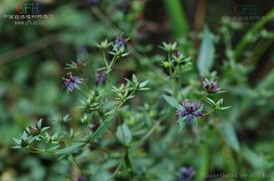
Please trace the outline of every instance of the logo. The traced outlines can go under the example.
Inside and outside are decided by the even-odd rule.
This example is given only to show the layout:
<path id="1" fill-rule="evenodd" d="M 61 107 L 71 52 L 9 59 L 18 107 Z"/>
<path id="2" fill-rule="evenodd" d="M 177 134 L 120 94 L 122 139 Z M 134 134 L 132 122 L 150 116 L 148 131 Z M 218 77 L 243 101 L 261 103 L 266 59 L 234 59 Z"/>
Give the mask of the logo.
<path id="1" fill-rule="evenodd" d="M 258 15 L 258 10 L 256 5 L 248 4 L 238 4 L 234 6 L 234 12 L 236 16 L 254 16 Z"/>
<path id="2" fill-rule="evenodd" d="M 14 25 L 26 25 L 31 26 L 29 25 L 37 26 L 41 25 L 47 21 L 45 20 L 53 19 L 55 15 L 51 14 L 45 14 L 41 13 L 41 4 L 38 2 L 23 2 L 19 1 L 18 5 L 17 3 L 14 9 L 15 11 L 15 13 L 11 14 L 5 14 L 1 16 L 5 19 L 3 20 L 8 20 L 14 23 Z"/>
<path id="3" fill-rule="evenodd" d="M 258 6 L 254 4 L 237 4 L 233 6 L 233 11 L 234 15 L 231 19 L 236 22 L 246 25 L 248 25 L 252 24 L 262 18 L 262 15 L 261 17 L 258 8 Z"/>
<path id="4" fill-rule="evenodd" d="M 35 15 L 40 14 L 41 8 L 40 9 L 40 4 L 37 2 L 32 3 L 28 2 L 24 3 L 18 3 L 15 7 L 15 11 L 18 15 L 25 14 L 30 14 Z"/>

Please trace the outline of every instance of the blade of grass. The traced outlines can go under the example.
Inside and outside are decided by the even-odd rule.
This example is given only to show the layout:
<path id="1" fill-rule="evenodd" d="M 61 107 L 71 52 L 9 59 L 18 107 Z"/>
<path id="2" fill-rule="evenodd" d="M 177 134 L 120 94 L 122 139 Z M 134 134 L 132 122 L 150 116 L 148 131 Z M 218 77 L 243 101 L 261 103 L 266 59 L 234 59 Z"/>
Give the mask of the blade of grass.
<path id="1" fill-rule="evenodd" d="M 185 34 L 188 30 L 188 26 L 186 17 L 182 5 L 179 0 L 164 0 L 165 5 L 168 16 L 171 24 L 174 35 L 177 38 Z"/>
<path id="2" fill-rule="evenodd" d="M 248 64 L 253 65 L 257 64 L 257 61 L 260 60 L 261 56 L 263 56 L 263 55 L 268 49 L 272 44 L 274 41 L 274 36 L 273 38 L 265 40 L 260 40 L 259 42 L 253 50 L 252 54 L 248 60 Z"/>
<path id="3" fill-rule="evenodd" d="M 248 40 L 250 36 L 251 36 L 255 33 L 259 31 L 264 25 L 274 17 L 274 9 L 273 9 L 268 13 L 263 18 L 250 28 L 246 34 L 244 36 L 239 42 L 236 46 L 235 50 L 234 51 L 234 59 L 237 60 L 241 54 L 245 47 L 249 42 Z"/>

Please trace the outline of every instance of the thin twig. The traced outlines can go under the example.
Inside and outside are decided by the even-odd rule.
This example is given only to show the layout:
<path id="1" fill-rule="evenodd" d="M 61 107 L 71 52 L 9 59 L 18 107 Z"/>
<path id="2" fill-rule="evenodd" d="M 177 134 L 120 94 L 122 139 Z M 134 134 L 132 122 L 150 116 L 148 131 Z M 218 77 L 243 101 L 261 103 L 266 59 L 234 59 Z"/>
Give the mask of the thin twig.
<path id="1" fill-rule="evenodd" d="M 30 44 L 14 50 L 8 52 L 1 55 L 0 56 L 0 66 L 10 62 L 11 61 L 16 59 L 27 55 L 38 51 L 51 45 L 59 42 L 60 41 L 59 36 L 58 34 L 52 34 L 41 39 L 37 40 Z"/>

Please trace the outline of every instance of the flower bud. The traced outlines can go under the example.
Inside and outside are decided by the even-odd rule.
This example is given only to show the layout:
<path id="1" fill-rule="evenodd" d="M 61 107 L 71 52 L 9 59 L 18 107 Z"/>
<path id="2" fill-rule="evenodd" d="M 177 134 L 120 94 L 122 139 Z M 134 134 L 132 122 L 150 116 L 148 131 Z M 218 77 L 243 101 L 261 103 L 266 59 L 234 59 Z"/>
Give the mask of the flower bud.
<path id="1" fill-rule="evenodd" d="M 105 72 L 96 72 L 96 78 L 95 82 L 96 86 L 103 85 L 105 85 L 106 81 L 106 76 Z"/>
<path id="2" fill-rule="evenodd" d="M 24 147 L 28 146 L 30 144 L 26 141 L 28 140 L 22 139 L 21 142 L 21 146 Z"/>
<path id="3" fill-rule="evenodd" d="M 219 91 L 219 88 L 217 86 L 217 81 L 216 80 L 212 82 L 210 82 L 210 81 L 206 79 L 202 81 L 203 85 L 203 86 L 207 91 L 211 93 L 215 93 Z"/>
<path id="4" fill-rule="evenodd" d="M 28 131 L 31 135 L 35 136 L 39 134 L 39 131 L 37 127 L 28 127 Z"/>

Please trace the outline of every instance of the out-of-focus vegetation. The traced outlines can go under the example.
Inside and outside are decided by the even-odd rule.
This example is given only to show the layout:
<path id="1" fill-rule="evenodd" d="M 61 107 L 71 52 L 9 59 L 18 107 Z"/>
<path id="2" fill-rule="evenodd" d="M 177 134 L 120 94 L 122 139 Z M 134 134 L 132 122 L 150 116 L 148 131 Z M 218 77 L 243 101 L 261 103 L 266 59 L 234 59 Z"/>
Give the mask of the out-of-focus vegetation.
<path id="1" fill-rule="evenodd" d="M 21 25 L 15 24 L 16 19 L 8 16 L 18 14 L 18 3 L 24 4 L 28 1 L 4 0 L 0 2 L 0 145 L 0 180 L 6 181 L 13 180 L 27 181 L 32 180 L 61 180 L 90 180 L 94 181 L 113 180 L 140 180 L 153 181 L 186 180 L 181 173 L 193 175 L 192 180 L 274 180 L 274 126 L 273 122 L 274 96 L 273 43 L 274 37 L 273 26 L 274 10 L 271 6 L 271 1 L 265 3 L 244 1 L 228 1 L 224 2 L 200 0 L 195 1 L 165 0 L 92 0 L 70 1 L 37 0 L 40 6 L 40 14 L 54 16 L 46 19 L 37 18 L 38 25 L 25 24 Z M 196 124 L 187 125 L 176 114 L 179 102 L 185 99 L 202 102 L 203 117 L 197 116 Z M 116 38 L 122 35 L 129 38 L 124 48 L 127 54 L 112 65 L 111 60 L 115 55 L 115 48 L 110 44 L 107 50 L 97 45 L 107 39 L 115 44 Z M 35 145 L 42 150 L 24 149 L 15 149 L 16 145 L 24 146 L 21 141 L 38 129 L 41 135 L 48 134 L 45 138 L 46 144 L 39 142 L 44 139 L 35 137 Z M 79 91 L 66 92 L 62 77 L 66 77 L 68 72 L 84 78 Z M 205 77 L 210 81 L 218 80 L 218 87 L 226 91 L 221 94 L 213 92 L 207 93 L 203 84 Z M 85 95 L 89 98 L 96 97 L 101 103 L 90 106 L 88 111 L 84 109 L 82 100 L 87 101 Z M 106 65 L 106 84 L 103 79 L 98 80 L 98 70 Z M 135 96 L 127 95 L 126 99 L 119 93 L 134 92 Z M 131 82 L 128 87 L 120 87 L 126 79 Z M 163 42 L 177 42 L 176 48 L 172 51 L 172 43 L 161 44 Z M 44 148 L 50 141 L 52 150 Z M 81 143 L 86 136 L 89 142 Z M 146 87 L 150 90 L 138 92 Z M 180 57 L 175 53 L 180 51 Z M 113 51 L 114 55 L 108 52 Z"/>

